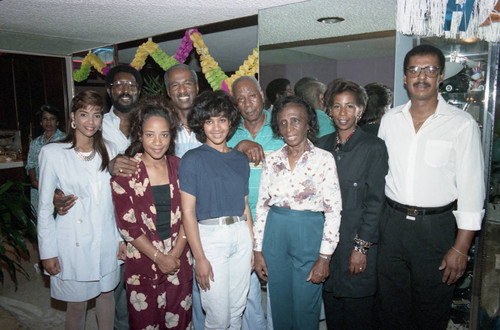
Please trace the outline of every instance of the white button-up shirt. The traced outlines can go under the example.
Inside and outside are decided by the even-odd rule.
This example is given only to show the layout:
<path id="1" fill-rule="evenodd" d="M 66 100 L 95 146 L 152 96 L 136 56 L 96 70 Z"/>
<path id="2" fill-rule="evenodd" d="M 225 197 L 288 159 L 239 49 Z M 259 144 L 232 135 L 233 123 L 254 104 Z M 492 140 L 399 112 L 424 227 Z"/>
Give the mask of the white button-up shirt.
<path id="1" fill-rule="evenodd" d="M 438 96 L 438 105 L 434 114 L 430 116 L 416 133 L 410 112 L 411 101 L 406 104 L 391 110 L 383 116 L 378 135 L 386 144 L 389 156 L 389 169 L 386 179 L 385 193 L 387 197 L 402 204 L 420 207 L 437 207 L 446 205 L 458 199 L 457 210 L 453 212 L 459 229 L 470 230 L 479 230 L 484 213 L 483 207 L 485 196 L 484 175 L 483 171 L 484 167 L 480 135 L 480 131 L 476 122 L 469 114 L 446 103 L 443 97 Z"/>
<path id="2" fill-rule="evenodd" d="M 198 141 L 194 132 L 189 132 L 185 129 L 183 125 L 179 125 L 175 141 L 175 155 L 180 158 L 188 151 L 197 147 L 201 145 L 202 143 Z"/>
<path id="3" fill-rule="evenodd" d="M 129 146 L 131 142 L 130 138 L 125 136 L 120 129 L 120 119 L 114 112 L 114 107 L 112 107 L 108 113 L 104 114 L 103 118 L 102 127 L 102 131 L 103 137 L 106 141 L 111 142 L 115 145 L 119 153 L 123 154 L 124 152 Z"/>

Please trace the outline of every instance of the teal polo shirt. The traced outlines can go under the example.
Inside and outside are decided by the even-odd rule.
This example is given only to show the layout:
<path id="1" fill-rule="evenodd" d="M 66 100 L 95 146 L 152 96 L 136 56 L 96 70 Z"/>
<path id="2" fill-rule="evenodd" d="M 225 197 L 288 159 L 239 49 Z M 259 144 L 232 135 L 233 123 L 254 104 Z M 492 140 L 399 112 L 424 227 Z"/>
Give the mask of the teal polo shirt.
<path id="1" fill-rule="evenodd" d="M 318 138 L 322 137 L 328 134 L 335 132 L 335 128 L 333 122 L 329 116 L 323 111 L 316 109 L 315 109 L 317 116 L 318 120 L 319 130 L 317 137 Z"/>
<path id="2" fill-rule="evenodd" d="M 265 109 L 266 121 L 259 131 L 254 139 L 247 129 L 243 127 L 243 119 L 232 138 L 227 143 L 228 147 L 233 148 L 240 142 L 244 140 L 249 140 L 261 144 L 266 155 L 280 148 L 284 145 L 284 141 L 281 139 L 273 136 L 271 125 L 271 116 Z M 253 219 L 255 219 L 255 211 L 258 198 L 260 179 L 261 178 L 262 162 L 257 166 L 250 162 L 249 192 L 248 199 Z"/>

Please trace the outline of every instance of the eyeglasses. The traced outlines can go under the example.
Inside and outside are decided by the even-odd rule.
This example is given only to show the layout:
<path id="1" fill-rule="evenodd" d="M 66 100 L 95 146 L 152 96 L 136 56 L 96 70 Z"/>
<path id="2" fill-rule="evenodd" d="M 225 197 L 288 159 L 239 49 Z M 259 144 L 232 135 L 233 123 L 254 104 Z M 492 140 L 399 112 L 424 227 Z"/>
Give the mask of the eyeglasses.
<path id="1" fill-rule="evenodd" d="M 426 76 L 430 78 L 434 78 L 437 77 L 440 72 L 441 67 L 435 66 L 429 66 L 423 67 L 415 66 L 411 66 L 406 68 L 407 77 L 408 76 L 414 78 L 414 77 L 418 77 L 422 70 Z"/>
<path id="2" fill-rule="evenodd" d="M 138 84 L 135 83 L 130 81 L 116 81 L 118 82 L 111 83 L 112 88 L 118 91 L 121 91 L 125 89 L 125 87 L 129 87 L 127 88 L 131 91 L 137 91 L 138 87 Z"/>

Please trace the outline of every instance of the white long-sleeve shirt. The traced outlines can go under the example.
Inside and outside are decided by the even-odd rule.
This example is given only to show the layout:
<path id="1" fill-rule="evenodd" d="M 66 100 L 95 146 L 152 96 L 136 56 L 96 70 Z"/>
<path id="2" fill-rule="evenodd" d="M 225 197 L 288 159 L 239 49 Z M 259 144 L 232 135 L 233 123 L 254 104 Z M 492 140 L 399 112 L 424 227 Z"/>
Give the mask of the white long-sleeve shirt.
<path id="1" fill-rule="evenodd" d="M 393 109 L 383 116 L 378 135 L 386 144 L 389 156 L 389 169 L 386 179 L 385 192 L 387 197 L 402 204 L 420 207 L 437 207 L 446 205 L 457 199 L 457 210 L 453 212 L 459 229 L 470 230 L 479 230 L 484 213 L 483 206 L 485 198 L 484 173 L 484 167 L 480 135 L 480 131 L 476 122 L 469 114 L 446 103 L 440 95 L 435 113 L 428 118 L 416 134 L 410 112 L 411 101 L 406 104 Z"/>

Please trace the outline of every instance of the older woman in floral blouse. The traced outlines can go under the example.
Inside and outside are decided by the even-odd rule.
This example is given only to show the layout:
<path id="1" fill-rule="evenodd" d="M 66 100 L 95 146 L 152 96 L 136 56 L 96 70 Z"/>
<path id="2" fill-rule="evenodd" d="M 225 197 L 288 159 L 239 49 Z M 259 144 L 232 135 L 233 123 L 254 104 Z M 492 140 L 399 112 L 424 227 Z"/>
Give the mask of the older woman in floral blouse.
<path id="1" fill-rule="evenodd" d="M 282 137 L 286 143 L 282 148 L 268 155 L 263 165 L 254 230 L 255 245 L 254 250 L 256 272 L 263 280 L 267 280 L 270 294 L 274 328 L 281 329 L 317 329 L 320 311 L 322 283 L 329 275 L 329 262 L 337 244 L 340 221 L 341 199 L 335 161 L 330 153 L 315 147 L 311 142 L 318 130 L 317 118 L 314 109 L 300 97 L 286 97 L 278 102 L 272 114 L 271 124 L 275 135 Z"/>

